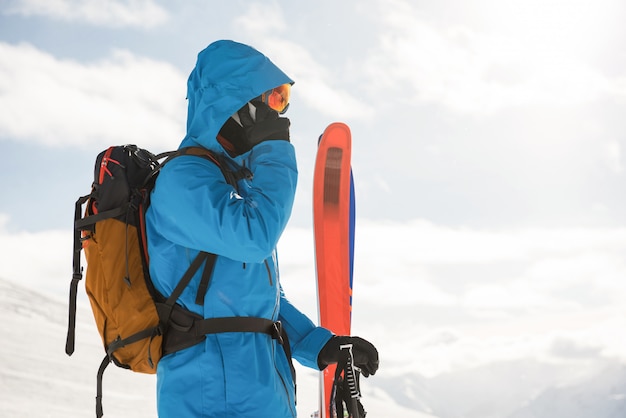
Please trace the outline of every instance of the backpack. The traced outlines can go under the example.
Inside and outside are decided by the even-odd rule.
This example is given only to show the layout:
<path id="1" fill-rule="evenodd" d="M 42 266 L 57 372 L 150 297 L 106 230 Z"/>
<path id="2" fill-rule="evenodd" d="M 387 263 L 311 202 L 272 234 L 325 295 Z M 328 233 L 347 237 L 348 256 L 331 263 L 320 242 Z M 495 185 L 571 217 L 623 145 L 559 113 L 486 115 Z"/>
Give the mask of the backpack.
<path id="1" fill-rule="evenodd" d="M 84 248 L 87 265 L 85 287 L 106 354 L 97 372 L 96 416 L 102 417 L 102 380 L 105 369 L 111 361 L 119 367 L 142 373 L 154 374 L 161 357 L 204 341 L 206 334 L 222 332 L 262 332 L 270 335 L 282 344 L 289 359 L 291 358 L 289 346 L 281 324 L 264 318 L 238 317 L 205 319 L 175 303 L 203 263 L 205 267 L 197 292 L 196 303 L 202 306 L 217 255 L 200 251 L 167 299 L 156 290 L 150 277 L 145 224 L 145 213 L 150 204 L 150 194 L 160 170 L 166 163 L 179 156 L 188 155 L 204 158 L 218 165 L 227 182 L 236 188 L 238 180 L 252 175 L 248 169 L 234 167 L 222 156 L 200 147 L 189 147 L 156 155 L 135 145 L 111 146 L 99 154 L 96 160 L 91 193 L 78 199 L 75 205 L 74 222 L 73 273 L 70 289 L 69 320 L 65 351 L 70 356 L 74 353 L 77 289 L 82 277 L 81 252 Z"/>

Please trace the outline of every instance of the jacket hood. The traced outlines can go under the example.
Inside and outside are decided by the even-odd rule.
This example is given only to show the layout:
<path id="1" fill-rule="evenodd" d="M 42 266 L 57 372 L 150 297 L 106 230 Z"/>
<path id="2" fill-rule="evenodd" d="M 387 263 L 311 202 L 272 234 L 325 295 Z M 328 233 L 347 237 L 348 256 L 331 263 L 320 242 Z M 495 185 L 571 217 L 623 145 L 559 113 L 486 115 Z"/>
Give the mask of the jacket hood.
<path id="1" fill-rule="evenodd" d="M 218 143 L 216 136 L 226 120 L 247 102 L 268 90 L 286 83 L 294 83 L 291 79 L 265 56 L 250 46 L 228 40 L 221 40 L 212 43 L 198 54 L 197 62 L 189 77 L 187 94 L 188 104 L 187 133 L 180 146 L 200 146 L 214 151 L 223 152 L 222 146 Z"/>

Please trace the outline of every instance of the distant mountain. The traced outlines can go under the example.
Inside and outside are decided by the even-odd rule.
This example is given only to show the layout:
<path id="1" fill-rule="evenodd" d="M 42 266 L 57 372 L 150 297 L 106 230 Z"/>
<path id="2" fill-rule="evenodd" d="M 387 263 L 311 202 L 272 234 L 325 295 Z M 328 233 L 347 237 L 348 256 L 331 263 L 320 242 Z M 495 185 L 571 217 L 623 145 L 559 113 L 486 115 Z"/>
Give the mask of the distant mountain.
<path id="1" fill-rule="evenodd" d="M 387 376 L 383 368 L 375 377 L 370 380 L 364 380 L 362 384 L 364 388 L 364 402 L 366 405 L 371 403 L 371 398 L 378 396 L 382 397 L 382 394 L 388 398 L 388 403 L 397 405 L 411 412 L 410 417 L 435 417 L 433 410 L 433 406 L 436 402 L 430 388 L 428 379 L 416 374 L 408 374 L 400 376 Z M 371 394 L 366 390 L 371 386 L 375 386 L 375 390 Z"/>
<path id="2" fill-rule="evenodd" d="M 583 418 L 626 418 L 626 366 L 614 365 L 603 370 L 596 375 L 579 383 L 561 387 L 553 387 L 546 390 L 506 418 L 562 417 Z"/>
<path id="3" fill-rule="evenodd" d="M 543 362 L 532 359 L 490 363 L 479 367 L 447 373 L 428 379 L 411 374 L 390 379 L 384 378 L 375 384 L 388 392 L 392 402 L 414 411 L 419 411 L 443 418 L 626 418 L 626 367 L 615 360 L 596 360 L 597 364 L 585 368 L 566 363 Z"/>

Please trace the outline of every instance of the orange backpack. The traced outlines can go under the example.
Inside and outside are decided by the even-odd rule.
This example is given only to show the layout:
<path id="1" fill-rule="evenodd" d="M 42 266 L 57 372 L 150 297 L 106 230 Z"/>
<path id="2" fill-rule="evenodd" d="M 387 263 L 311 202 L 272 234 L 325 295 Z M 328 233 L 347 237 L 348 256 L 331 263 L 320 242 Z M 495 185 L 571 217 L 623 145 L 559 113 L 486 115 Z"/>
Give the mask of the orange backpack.
<path id="1" fill-rule="evenodd" d="M 203 304 L 215 261 L 216 255 L 201 251 L 167 299 L 158 293 L 152 283 L 149 273 L 145 226 L 145 214 L 150 202 L 150 194 L 162 166 L 175 157 L 186 155 L 192 155 L 208 159 L 219 166 L 228 183 L 236 187 L 238 180 L 252 175 L 247 169 L 233 169 L 222 157 L 203 148 L 191 147 L 156 155 L 134 145 L 112 146 L 99 154 L 96 160 L 94 178 L 91 193 L 78 199 L 75 206 L 73 273 L 70 289 L 69 320 L 65 353 L 73 355 L 75 342 L 76 301 L 78 284 L 82 278 L 81 251 L 85 250 L 87 265 L 85 285 L 94 316 L 106 353 L 97 374 L 96 416 L 102 417 L 102 379 L 104 371 L 112 360 L 117 366 L 137 372 L 154 374 L 161 356 L 195 345 L 204 340 L 206 334 L 221 332 L 263 332 L 281 340 L 284 334 L 279 324 L 263 318 L 217 318 L 205 319 L 175 303 L 201 265 L 206 265 L 197 291 L 196 304 Z"/>

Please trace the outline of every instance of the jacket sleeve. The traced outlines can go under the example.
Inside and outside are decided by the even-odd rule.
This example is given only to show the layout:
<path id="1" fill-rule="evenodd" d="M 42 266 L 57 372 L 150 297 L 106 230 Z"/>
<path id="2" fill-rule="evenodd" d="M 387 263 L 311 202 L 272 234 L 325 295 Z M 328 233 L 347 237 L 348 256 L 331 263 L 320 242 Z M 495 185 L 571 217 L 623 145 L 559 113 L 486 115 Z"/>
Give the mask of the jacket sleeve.
<path id="1" fill-rule="evenodd" d="M 271 254 L 290 217 L 293 204 L 297 180 L 297 170 L 294 147 L 288 141 L 264 141 L 254 147 L 247 157 L 246 162 L 253 175 L 253 179 L 241 181 L 239 193 L 226 181 L 217 165 L 204 159 L 192 156 L 180 156 L 164 167 L 157 180 L 152 196 L 151 210 L 160 235 L 177 245 L 222 255 L 234 260 L 246 262 L 261 262 Z"/>
<path id="2" fill-rule="evenodd" d="M 331 338 L 332 334 L 329 330 L 314 325 L 310 319 L 289 302 L 281 288 L 281 295 L 279 319 L 285 328 L 291 345 L 292 357 L 304 366 L 319 370 L 317 359 L 319 352 L 326 343 Z"/>

